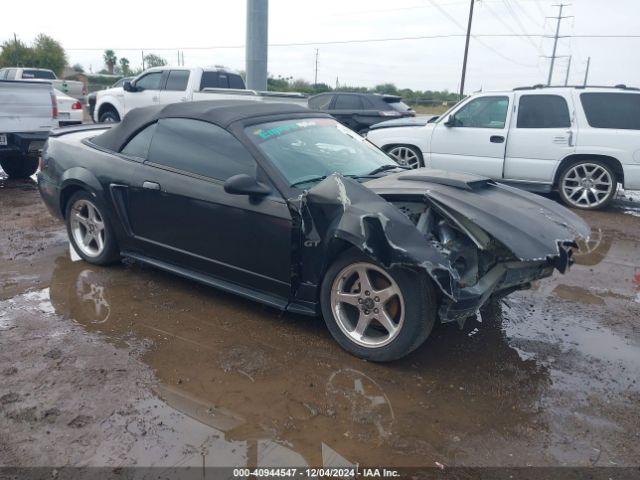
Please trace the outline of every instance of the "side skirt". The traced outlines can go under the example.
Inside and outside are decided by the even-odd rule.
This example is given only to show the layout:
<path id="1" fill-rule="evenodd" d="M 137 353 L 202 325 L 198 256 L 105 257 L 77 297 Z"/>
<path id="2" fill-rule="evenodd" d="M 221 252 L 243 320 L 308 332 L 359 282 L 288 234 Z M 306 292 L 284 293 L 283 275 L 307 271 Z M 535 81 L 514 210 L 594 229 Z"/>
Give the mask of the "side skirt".
<path id="1" fill-rule="evenodd" d="M 528 191 L 536 193 L 548 193 L 552 191 L 552 184 L 548 183 L 536 182 L 521 181 L 515 180 L 495 180 L 500 183 L 501 183 Z"/>
<path id="2" fill-rule="evenodd" d="M 314 308 L 306 302 L 289 302 L 287 299 L 256 290 L 201 273 L 197 272 L 133 252 L 127 251 L 121 251 L 122 255 L 151 266 L 209 286 L 259 302 L 283 311 L 313 316 L 317 314 Z"/>

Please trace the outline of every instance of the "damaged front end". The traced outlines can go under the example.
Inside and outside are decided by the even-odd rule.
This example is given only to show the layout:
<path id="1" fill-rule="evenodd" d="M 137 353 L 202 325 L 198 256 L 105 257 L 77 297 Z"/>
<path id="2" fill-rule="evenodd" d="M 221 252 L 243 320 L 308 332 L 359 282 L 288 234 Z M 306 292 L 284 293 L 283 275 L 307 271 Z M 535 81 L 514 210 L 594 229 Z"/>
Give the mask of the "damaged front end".
<path id="1" fill-rule="evenodd" d="M 571 256 L 577 237 L 589 237 L 589 228 L 581 219 L 562 207 L 548 200 L 474 176 L 428 171 L 429 175 L 422 175 L 414 171 L 381 178 L 362 184 L 339 175 L 332 175 L 302 195 L 298 201 L 302 235 L 301 264 L 308 266 L 301 276 L 318 285 L 335 245 L 350 245 L 360 250 L 387 268 L 402 267 L 425 271 L 442 293 L 439 314 L 442 322 L 457 321 L 461 324 L 491 298 L 502 297 L 516 290 L 528 288 L 531 282 L 551 275 L 554 269 L 564 273 L 572 262 Z"/>

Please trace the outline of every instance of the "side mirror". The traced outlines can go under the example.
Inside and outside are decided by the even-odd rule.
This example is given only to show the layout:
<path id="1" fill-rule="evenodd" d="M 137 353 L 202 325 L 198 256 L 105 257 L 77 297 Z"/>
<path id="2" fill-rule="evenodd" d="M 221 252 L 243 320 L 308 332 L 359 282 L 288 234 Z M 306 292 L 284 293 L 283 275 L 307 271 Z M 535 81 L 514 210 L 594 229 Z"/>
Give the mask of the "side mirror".
<path id="1" fill-rule="evenodd" d="M 455 119 L 454 115 L 450 115 L 444 123 L 445 126 L 448 127 L 454 127 L 455 125 Z"/>
<path id="2" fill-rule="evenodd" d="M 224 184 L 224 191 L 230 194 L 256 196 L 264 196 L 271 193 L 271 189 L 266 185 L 259 182 L 254 178 L 246 174 L 240 174 L 228 178 Z"/>
<path id="3" fill-rule="evenodd" d="M 123 87 L 124 91 L 130 92 L 134 92 L 137 91 L 136 87 L 129 81 L 128 80 L 123 82 Z"/>

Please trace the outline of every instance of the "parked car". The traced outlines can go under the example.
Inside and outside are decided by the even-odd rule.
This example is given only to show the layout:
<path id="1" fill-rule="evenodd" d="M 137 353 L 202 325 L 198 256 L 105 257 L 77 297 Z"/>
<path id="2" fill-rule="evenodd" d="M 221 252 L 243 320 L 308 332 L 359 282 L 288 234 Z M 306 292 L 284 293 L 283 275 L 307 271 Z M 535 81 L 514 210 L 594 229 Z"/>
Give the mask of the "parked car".
<path id="1" fill-rule="evenodd" d="M 462 322 L 492 298 L 496 299 L 569 267 L 577 236 L 589 237 L 589 228 L 577 215 L 548 199 L 477 176 L 430 170 L 404 170 L 377 148 L 330 117 L 296 105 L 233 101 L 180 103 L 132 110 L 117 126 L 92 125 L 55 130 L 49 138 L 38 179 L 40 193 L 52 213 L 64 219 L 72 246 L 85 261 L 103 266 L 125 256 L 286 311 L 314 315 L 321 312 L 330 331 L 342 347 L 357 356 L 377 361 L 393 360 L 409 353 L 427 338 L 436 320 Z"/>
<path id="2" fill-rule="evenodd" d="M 562 200 L 569 206 L 582 209 L 603 208 L 613 199 L 619 183 L 629 190 L 640 190 L 640 91 L 622 86 L 612 88 L 596 87 L 529 87 L 503 92 L 486 92 L 473 95 L 433 122 L 420 126 L 374 129 L 366 137 L 397 160 L 399 164 L 413 167 L 428 166 L 445 170 L 479 174 L 533 191 L 542 192 L 557 190 Z"/>
<path id="3" fill-rule="evenodd" d="M 132 80 L 123 82 L 122 88 L 113 88 L 97 93 L 96 105 L 93 118 L 97 122 L 118 122 L 132 109 L 146 106 L 193 101 L 249 99 L 259 101 L 281 101 L 306 104 L 306 96 L 298 93 L 286 92 L 260 92 L 246 89 L 244 81 L 238 73 L 218 68 L 156 67 L 147 70 Z"/>
<path id="4" fill-rule="evenodd" d="M 52 83 L 54 88 L 74 98 L 79 99 L 83 97 L 86 93 L 86 89 L 83 82 L 70 80 L 58 79 L 55 73 L 51 70 L 47 69 L 14 67 L 15 68 L 4 68 L 0 69 L 0 80 L 15 80 L 20 81 L 24 80 L 31 81 L 42 81 Z"/>
<path id="5" fill-rule="evenodd" d="M 62 127 L 64 126 L 77 125 L 83 122 L 84 113 L 82 103 L 78 100 L 67 95 L 54 88 L 54 95 L 55 93 L 58 109 L 58 126 Z"/>
<path id="6" fill-rule="evenodd" d="M 0 166 L 10 178 L 25 178 L 34 174 L 38 166 L 38 155 L 46 140 L 50 129 L 57 125 L 58 120 L 57 101 L 50 83 L 37 82 L 0 80 Z"/>
<path id="7" fill-rule="evenodd" d="M 344 125 L 357 132 L 364 133 L 373 125 L 391 118 L 414 117 L 416 113 L 402 101 L 401 97 L 389 95 L 362 93 L 332 92 L 322 93 L 308 98 L 308 105 L 310 109 L 327 112 Z"/>
<path id="8" fill-rule="evenodd" d="M 86 104 L 91 118 L 94 119 L 94 114 L 97 97 L 97 91 L 88 93 L 86 97 Z M 107 91 L 113 89 L 121 89 L 123 85 L 124 81 L 130 81 L 135 77 L 123 77 L 106 89 L 100 90 L 105 95 L 107 95 Z M 121 94 L 124 92 L 121 90 L 112 92 L 116 95 Z"/>

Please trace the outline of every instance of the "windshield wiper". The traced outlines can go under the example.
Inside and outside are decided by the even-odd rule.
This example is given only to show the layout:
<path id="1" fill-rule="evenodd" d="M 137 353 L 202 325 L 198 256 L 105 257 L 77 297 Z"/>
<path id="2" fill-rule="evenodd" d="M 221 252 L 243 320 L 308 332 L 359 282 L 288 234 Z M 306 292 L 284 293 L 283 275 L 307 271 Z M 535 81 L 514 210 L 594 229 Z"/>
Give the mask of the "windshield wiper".
<path id="1" fill-rule="evenodd" d="M 305 183 L 317 182 L 321 181 L 327 178 L 327 175 L 322 175 L 324 176 L 319 176 L 305 179 L 295 182 L 289 186 L 292 187 L 296 187 L 300 185 L 307 184 Z"/>
<path id="2" fill-rule="evenodd" d="M 368 176 L 375 175 L 382 172 L 398 168 L 405 170 L 411 168 L 406 166 L 396 165 L 387 164 L 379 167 L 375 169 L 367 174 Z"/>
<path id="3" fill-rule="evenodd" d="M 321 175 L 323 176 L 319 176 L 306 179 L 298 181 L 290 185 L 290 187 L 296 187 L 303 184 L 314 182 L 318 182 L 326 179 L 329 175 Z M 366 175 L 341 174 L 340 174 L 338 174 L 344 177 L 356 179 L 366 176 Z"/>

